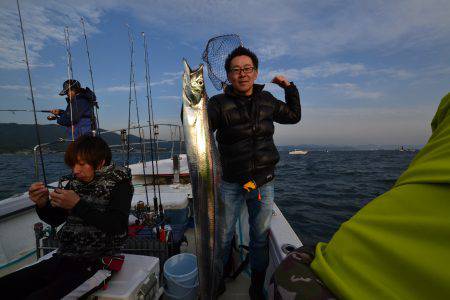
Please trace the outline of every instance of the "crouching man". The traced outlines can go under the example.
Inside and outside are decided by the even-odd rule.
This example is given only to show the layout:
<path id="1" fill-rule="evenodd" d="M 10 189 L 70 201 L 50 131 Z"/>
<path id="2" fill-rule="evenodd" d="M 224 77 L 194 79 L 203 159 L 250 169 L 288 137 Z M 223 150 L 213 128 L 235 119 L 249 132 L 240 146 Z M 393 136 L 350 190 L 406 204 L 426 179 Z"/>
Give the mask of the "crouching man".
<path id="1" fill-rule="evenodd" d="M 65 156 L 65 163 L 73 170 L 73 179 L 69 181 L 64 189 L 56 189 L 50 193 L 41 181 L 33 184 L 29 187 L 29 197 L 36 205 L 36 212 L 42 220 L 54 227 L 65 223 L 57 233 L 60 246 L 56 253 L 49 259 L 10 274 L 0 279 L 0 291 L 5 295 L 18 299 L 58 299 L 65 296 L 103 267 L 101 262 L 102 257 L 116 254 L 120 251 L 127 236 L 128 217 L 133 193 L 130 169 L 111 165 L 111 152 L 107 144 L 99 137 L 83 136 L 68 146 Z"/>

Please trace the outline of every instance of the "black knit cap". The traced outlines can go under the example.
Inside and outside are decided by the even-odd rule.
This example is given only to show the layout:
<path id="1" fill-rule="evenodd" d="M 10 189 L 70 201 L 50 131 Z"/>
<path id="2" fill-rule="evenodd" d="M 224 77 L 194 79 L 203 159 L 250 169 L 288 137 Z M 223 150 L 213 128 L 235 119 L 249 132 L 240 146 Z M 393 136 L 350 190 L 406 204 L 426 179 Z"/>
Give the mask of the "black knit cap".
<path id="1" fill-rule="evenodd" d="M 63 83 L 63 88 L 59 94 L 61 96 L 66 95 L 70 89 L 76 90 L 81 88 L 81 85 L 77 80 L 71 79 L 67 80 Z"/>

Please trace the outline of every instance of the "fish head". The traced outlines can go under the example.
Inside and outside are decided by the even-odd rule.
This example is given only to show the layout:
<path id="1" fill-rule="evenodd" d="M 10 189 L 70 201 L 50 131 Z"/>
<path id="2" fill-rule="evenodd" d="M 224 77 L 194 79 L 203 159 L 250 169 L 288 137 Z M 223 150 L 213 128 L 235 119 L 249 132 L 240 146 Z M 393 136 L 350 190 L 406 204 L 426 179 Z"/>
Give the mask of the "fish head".
<path id="1" fill-rule="evenodd" d="M 183 87 L 184 99 L 190 106 L 194 106 L 200 103 L 204 97 L 205 93 L 205 85 L 203 73 L 203 64 L 200 64 L 198 68 L 194 70 L 191 69 L 187 61 L 183 59 L 184 68 L 183 79 Z"/>

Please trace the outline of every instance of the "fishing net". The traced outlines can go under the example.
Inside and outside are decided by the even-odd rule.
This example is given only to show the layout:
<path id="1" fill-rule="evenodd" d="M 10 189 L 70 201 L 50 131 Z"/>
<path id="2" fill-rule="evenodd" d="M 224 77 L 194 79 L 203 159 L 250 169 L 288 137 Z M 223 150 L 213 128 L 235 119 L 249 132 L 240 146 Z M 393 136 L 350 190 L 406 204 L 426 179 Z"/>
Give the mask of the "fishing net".
<path id="1" fill-rule="evenodd" d="M 228 35 L 223 35 L 211 38 L 208 42 L 202 56 L 203 61 L 206 63 L 208 71 L 208 75 L 215 88 L 218 90 L 222 89 L 224 85 L 229 84 L 224 66 L 227 56 L 236 48 L 243 45 L 243 44 L 240 38 L 237 34 L 230 34 Z"/>

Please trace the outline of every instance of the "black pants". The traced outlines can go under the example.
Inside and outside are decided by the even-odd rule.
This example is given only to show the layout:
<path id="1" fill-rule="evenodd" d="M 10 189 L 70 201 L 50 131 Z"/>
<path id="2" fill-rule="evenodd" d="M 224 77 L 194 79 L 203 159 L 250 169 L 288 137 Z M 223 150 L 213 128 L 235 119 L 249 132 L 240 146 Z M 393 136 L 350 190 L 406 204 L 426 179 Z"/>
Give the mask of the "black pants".
<path id="1" fill-rule="evenodd" d="M 56 255 L 51 258 L 34 265 L 25 268 L 0 278 L 0 291 L 3 299 L 59 299 L 68 294 L 85 281 L 96 273 L 99 268 L 96 264 L 79 261 L 65 257 Z"/>

